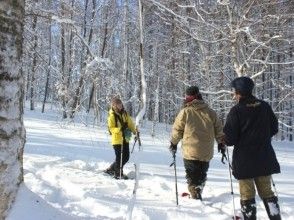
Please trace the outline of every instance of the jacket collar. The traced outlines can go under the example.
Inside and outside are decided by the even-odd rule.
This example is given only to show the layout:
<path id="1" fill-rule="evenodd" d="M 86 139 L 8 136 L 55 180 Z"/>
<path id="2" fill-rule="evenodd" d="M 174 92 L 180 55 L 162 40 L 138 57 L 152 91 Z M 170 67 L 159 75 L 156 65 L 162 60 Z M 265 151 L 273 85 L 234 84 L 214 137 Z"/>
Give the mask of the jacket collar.
<path id="1" fill-rule="evenodd" d="M 257 100 L 257 98 L 255 96 L 251 95 L 250 96 L 242 97 L 240 98 L 239 103 L 240 104 L 252 103 L 253 102 Z"/>

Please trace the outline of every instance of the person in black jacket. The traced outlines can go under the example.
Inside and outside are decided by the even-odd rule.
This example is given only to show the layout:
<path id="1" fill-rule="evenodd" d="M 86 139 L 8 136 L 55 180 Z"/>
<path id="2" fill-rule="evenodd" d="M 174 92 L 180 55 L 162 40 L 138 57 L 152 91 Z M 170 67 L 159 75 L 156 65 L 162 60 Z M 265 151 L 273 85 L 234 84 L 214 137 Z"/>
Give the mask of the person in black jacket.
<path id="1" fill-rule="evenodd" d="M 234 96 L 238 103 L 231 109 L 227 117 L 224 129 L 226 145 L 230 146 L 234 145 L 232 164 L 233 175 L 238 180 L 241 200 L 241 211 L 245 219 L 252 220 L 256 220 L 255 190 L 255 186 L 260 197 L 263 201 L 270 220 L 281 220 L 278 199 L 271 188 L 271 175 L 275 173 L 280 173 L 280 167 L 273 148 L 271 144 L 271 139 L 278 131 L 278 121 L 269 104 L 262 100 L 258 99 L 251 94 L 254 87 L 254 82 L 248 77 L 240 77 L 232 80 L 231 85 L 234 90 Z"/>

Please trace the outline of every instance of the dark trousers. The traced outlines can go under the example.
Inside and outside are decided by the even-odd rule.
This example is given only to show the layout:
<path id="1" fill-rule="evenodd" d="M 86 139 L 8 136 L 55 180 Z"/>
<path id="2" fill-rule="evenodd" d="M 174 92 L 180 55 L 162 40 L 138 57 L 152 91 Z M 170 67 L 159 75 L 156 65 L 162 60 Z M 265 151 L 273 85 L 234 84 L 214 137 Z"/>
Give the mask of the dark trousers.
<path id="1" fill-rule="evenodd" d="M 184 159 L 184 165 L 186 173 L 186 177 L 188 185 L 191 186 L 202 186 L 205 184 L 207 177 L 207 173 L 209 166 L 209 162 L 202 161 L 196 160 L 188 160 Z"/>
<path id="2" fill-rule="evenodd" d="M 115 175 L 118 176 L 120 175 L 120 171 L 121 157 L 121 149 L 122 151 L 122 174 L 123 172 L 123 166 L 128 162 L 130 154 L 129 149 L 129 143 L 125 142 L 124 143 L 122 148 L 121 145 L 113 145 L 113 148 L 115 152 L 115 161 L 112 163 L 111 168 L 115 171 Z"/>

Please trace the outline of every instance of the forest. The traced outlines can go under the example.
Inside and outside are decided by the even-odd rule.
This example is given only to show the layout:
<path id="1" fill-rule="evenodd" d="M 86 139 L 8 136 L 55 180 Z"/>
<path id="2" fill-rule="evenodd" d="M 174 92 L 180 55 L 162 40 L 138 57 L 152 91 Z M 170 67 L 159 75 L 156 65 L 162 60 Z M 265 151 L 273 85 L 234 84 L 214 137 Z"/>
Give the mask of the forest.
<path id="1" fill-rule="evenodd" d="M 0 5 L 0 220 L 5 217 L 24 178 L 23 157 L 26 135 L 24 123 L 24 111 L 46 113 L 54 108 L 59 116 L 58 121 L 65 124 L 69 124 L 78 118 L 87 121 L 87 115 L 94 117 L 93 122 L 96 126 L 105 125 L 111 97 L 118 96 L 123 100 L 126 109 L 132 117 L 141 118 L 140 127 L 144 128 L 144 123 L 151 122 L 151 136 L 156 137 L 156 126 L 171 125 L 183 104 L 185 89 L 189 86 L 197 85 L 204 99 L 217 113 L 223 122 L 234 103 L 230 83 L 235 77 L 248 76 L 255 82 L 254 95 L 270 104 L 279 121 L 279 132 L 275 137 L 275 141 L 289 141 L 293 144 L 294 96 L 293 84 L 294 50 L 294 4 L 293 0 L 156 0 L 1 0 Z"/>
<path id="2" fill-rule="evenodd" d="M 22 70 L 25 77 L 25 99 L 30 101 L 30 110 L 35 109 L 35 102 L 43 102 L 42 112 L 51 104 L 58 105 L 62 119 L 74 118 L 77 111 L 94 112 L 98 123 L 103 122 L 112 96 L 118 95 L 122 98 L 128 111 L 135 115 L 144 104 L 147 110 L 144 119 L 155 122 L 172 123 L 176 114 L 182 105 L 185 88 L 190 85 L 199 85 L 204 98 L 218 113 L 223 121 L 232 104 L 230 81 L 236 77 L 245 75 L 251 77 L 256 83 L 255 95 L 270 103 L 279 119 L 281 140 L 293 140 L 293 55 L 294 51 L 293 40 L 293 16 L 294 6 L 293 2 L 284 0 L 250 1 L 239 0 L 233 1 L 201 1 L 183 0 L 179 1 L 157 0 L 145 0 L 141 2 L 136 0 L 78 0 L 38 1 L 26 1 L 24 36 L 24 52 Z"/>

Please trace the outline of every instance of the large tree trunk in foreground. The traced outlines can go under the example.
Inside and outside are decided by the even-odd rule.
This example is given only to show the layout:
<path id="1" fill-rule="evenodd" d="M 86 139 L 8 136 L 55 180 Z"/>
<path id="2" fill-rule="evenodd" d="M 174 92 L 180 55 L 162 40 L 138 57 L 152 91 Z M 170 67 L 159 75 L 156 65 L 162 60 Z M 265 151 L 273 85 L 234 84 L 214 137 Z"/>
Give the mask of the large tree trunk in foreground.
<path id="1" fill-rule="evenodd" d="M 22 39 L 24 15 L 24 0 L 2 0 L 0 3 L 0 220 L 5 219 L 12 204 L 15 198 L 20 184 L 23 180 L 23 150 L 25 142 L 25 132 L 23 124 L 23 77 L 20 70 L 21 66 L 22 45 L 23 39 Z"/>

